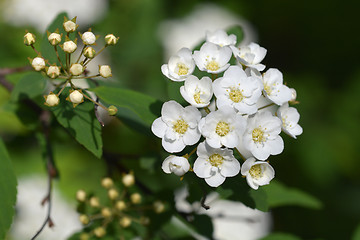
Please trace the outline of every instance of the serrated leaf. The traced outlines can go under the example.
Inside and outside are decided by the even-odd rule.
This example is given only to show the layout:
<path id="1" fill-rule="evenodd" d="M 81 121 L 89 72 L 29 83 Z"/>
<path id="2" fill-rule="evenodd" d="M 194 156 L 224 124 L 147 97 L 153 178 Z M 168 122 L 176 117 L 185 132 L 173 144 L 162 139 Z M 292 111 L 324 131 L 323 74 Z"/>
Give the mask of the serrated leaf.
<path id="1" fill-rule="evenodd" d="M 21 99 L 28 98 L 32 99 L 39 96 L 43 93 L 46 83 L 46 78 L 39 73 L 37 72 L 32 72 L 27 74 L 22 78 L 19 81 L 15 86 L 11 94 L 11 100 L 13 101 L 17 101 Z"/>
<path id="2" fill-rule="evenodd" d="M 126 89 L 118 88 L 112 88 L 104 86 L 100 86 L 100 87 L 90 90 L 96 93 L 98 97 L 104 101 L 109 104 L 115 105 L 118 109 L 117 116 L 121 119 L 129 120 L 141 125 L 149 129 L 153 121 L 160 115 L 161 103 L 160 101 L 154 98 L 144 94 L 134 91 Z"/>
<path id="3" fill-rule="evenodd" d="M 16 190 L 17 183 L 16 176 L 15 176 L 11 161 L 9 157 L 5 146 L 2 140 L 0 138 L 0 207 L 1 211 L 0 218 L 0 239 L 4 239 L 7 232 L 10 227 L 15 212 L 15 208 L 17 189 Z"/>
<path id="4" fill-rule="evenodd" d="M 260 239 L 263 240 L 300 240 L 302 239 L 294 235 L 286 233 L 272 233 L 267 236 L 263 238 Z"/>
<path id="5" fill-rule="evenodd" d="M 74 108 L 71 102 L 66 101 L 64 96 L 69 96 L 68 89 L 65 89 L 61 96 L 60 104 L 56 107 L 52 108 L 54 114 L 58 122 L 82 145 L 88 150 L 93 153 L 96 157 L 100 158 L 102 155 L 102 146 L 103 148 L 101 133 L 101 127 L 98 121 L 95 116 L 94 109 L 94 104 L 90 102 L 86 101 L 80 104 Z"/>
<path id="6" fill-rule="evenodd" d="M 300 190 L 287 187 L 278 181 L 274 180 L 268 185 L 261 188 L 266 192 L 267 196 L 267 200 L 270 207 L 276 207 L 288 205 L 295 205 L 308 208 L 317 209 L 321 209 L 322 205 L 320 201 L 314 197 Z"/>

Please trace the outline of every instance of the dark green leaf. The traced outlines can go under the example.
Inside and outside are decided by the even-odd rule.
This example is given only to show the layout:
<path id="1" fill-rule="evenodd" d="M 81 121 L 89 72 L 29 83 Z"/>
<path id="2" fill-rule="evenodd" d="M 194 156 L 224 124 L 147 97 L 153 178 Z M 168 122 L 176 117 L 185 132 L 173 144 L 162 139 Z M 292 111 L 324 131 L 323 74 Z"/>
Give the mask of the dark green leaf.
<path id="1" fill-rule="evenodd" d="M 355 230 L 354 234 L 353 232 L 352 240 L 360 240 L 360 223 Z"/>
<path id="2" fill-rule="evenodd" d="M 270 207 L 277 207 L 287 205 L 295 205 L 315 209 L 319 209 L 323 206 L 320 201 L 312 196 L 300 190 L 296 189 L 288 188 L 278 181 L 274 180 L 268 185 L 263 187 L 263 189 L 267 195 L 267 200 Z"/>
<path id="3" fill-rule="evenodd" d="M 237 44 L 241 43 L 241 41 L 242 41 L 244 37 L 244 33 L 242 27 L 238 25 L 237 26 L 233 26 L 226 31 L 229 35 L 232 34 L 234 34 L 237 38 Z"/>
<path id="4" fill-rule="evenodd" d="M 39 96 L 43 93 L 46 83 L 46 78 L 39 73 L 37 72 L 32 72 L 27 74 L 22 78 L 19 81 L 15 86 L 12 92 L 11 96 L 11 100 L 13 101 L 17 101 L 21 99 L 30 98 L 32 99 Z"/>
<path id="5" fill-rule="evenodd" d="M 261 239 L 262 240 L 300 240 L 302 239 L 294 235 L 286 233 L 271 233 L 271 234 Z"/>
<path id="6" fill-rule="evenodd" d="M 0 239 L 5 239 L 6 232 L 7 232 L 12 222 L 15 211 L 16 196 L 17 192 L 16 187 L 17 183 L 11 161 L 9 157 L 5 146 L 2 140 L 0 138 L 0 207 L 1 211 L 0 218 Z"/>
<path id="7" fill-rule="evenodd" d="M 71 102 L 66 101 L 64 96 L 68 96 L 68 89 L 65 89 L 61 96 L 60 104 L 56 107 L 52 109 L 55 116 L 57 120 L 63 127 L 67 129 L 70 134 L 82 145 L 88 150 L 93 153 L 96 157 L 100 158 L 102 154 L 102 146 L 103 148 L 101 133 L 101 127 L 98 121 L 95 116 L 94 109 L 94 104 L 88 101 L 80 104 L 74 108 Z"/>

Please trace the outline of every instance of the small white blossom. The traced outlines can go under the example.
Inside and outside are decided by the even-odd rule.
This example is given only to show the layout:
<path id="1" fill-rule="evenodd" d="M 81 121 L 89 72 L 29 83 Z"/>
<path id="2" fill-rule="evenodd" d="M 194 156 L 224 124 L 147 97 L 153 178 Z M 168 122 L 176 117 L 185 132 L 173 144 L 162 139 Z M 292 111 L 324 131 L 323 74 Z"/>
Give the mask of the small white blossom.
<path id="1" fill-rule="evenodd" d="M 283 85 L 283 76 L 281 72 L 277 69 L 273 68 L 269 68 L 263 75 L 263 77 L 264 93 L 267 98 L 273 102 L 278 105 L 281 105 L 291 100 L 292 96 L 292 91 L 287 86 Z"/>
<path id="2" fill-rule="evenodd" d="M 195 162 L 193 170 L 198 177 L 204 178 L 206 182 L 209 186 L 216 187 L 220 185 L 224 182 L 226 177 L 231 177 L 235 176 L 239 173 L 240 169 L 240 164 L 237 159 L 233 155 L 233 151 L 229 149 L 225 148 L 213 148 L 204 142 L 203 142 L 198 145 L 197 152 L 198 157 Z"/>
<path id="3" fill-rule="evenodd" d="M 251 157 L 246 160 L 242 165 L 241 174 L 246 177 L 247 182 L 250 187 L 256 190 L 257 190 L 259 186 L 261 186 L 269 184 L 270 182 L 274 177 L 275 176 L 275 172 L 273 168 L 268 162 L 260 161 L 256 161 L 255 158 Z"/>
<path id="4" fill-rule="evenodd" d="M 237 147 L 239 141 L 239 137 L 243 134 L 246 125 L 246 121 L 241 115 L 237 114 L 233 108 L 229 106 L 224 106 L 216 111 L 211 112 L 204 118 L 200 121 L 199 125 L 199 129 L 201 133 L 206 139 L 207 144 L 214 148 L 220 148 L 221 146 L 225 146 L 229 148 Z"/>
<path id="5" fill-rule="evenodd" d="M 33 59 L 31 63 L 31 64 L 35 71 L 40 71 L 45 68 L 45 60 L 41 57 L 37 57 Z"/>
<path id="6" fill-rule="evenodd" d="M 201 46 L 200 51 L 195 51 L 193 55 L 196 64 L 201 71 L 205 71 L 209 73 L 217 74 L 224 71 L 230 66 L 229 61 L 232 55 L 231 49 L 228 47 L 221 47 L 215 44 L 208 42 L 206 42 Z"/>
<path id="7" fill-rule="evenodd" d="M 161 70 L 164 75 L 170 79 L 174 81 L 184 81 L 188 76 L 192 74 L 195 68 L 195 64 L 191 53 L 191 50 L 187 48 L 181 48 L 176 54 L 171 57 L 170 58 L 168 64 L 164 64 L 161 66 Z"/>
<path id="8" fill-rule="evenodd" d="M 282 130 L 287 134 L 292 137 L 296 139 L 296 135 L 301 135 L 303 131 L 302 127 L 298 124 L 299 118 L 300 120 L 300 115 L 297 110 L 296 108 L 290 107 L 289 107 L 288 103 L 286 103 L 280 107 L 277 112 L 277 116 L 279 117 L 282 122 Z"/>
<path id="9" fill-rule="evenodd" d="M 261 47 L 257 44 L 252 42 L 249 45 L 238 48 L 234 47 L 235 46 L 230 46 L 233 52 L 235 57 L 237 58 L 239 62 L 247 67 L 256 69 L 258 71 L 262 71 L 265 69 L 265 65 L 261 64 L 261 62 L 264 58 L 267 52 L 266 48 Z"/>
<path id="10" fill-rule="evenodd" d="M 83 95 L 80 91 L 76 90 L 75 90 L 71 92 L 69 96 L 70 101 L 75 104 L 79 104 L 79 103 L 83 102 Z"/>
<path id="11" fill-rule="evenodd" d="M 91 45 L 95 44 L 96 40 L 96 36 L 91 32 L 90 31 L 83 33 L 81 36 L 82 40 L 85 45 Z"/>
<path id="12" fill-rule="evenodd" d="M 69 41 L 65 41 L 63 45 L 63 50 L 68 53 L 73 53 L 77 48 L 77 47 L 76 43 L 70 40 Z"/>
<path id="13" fill-rule="evenodd" d="M 185 157 L 180 157 L 172 155 L 170 155 L 163 161 L 162 166 L 163 171 L 168 174 L 173 173 L 178 176 L 182 176 L 187 172 L 189 171 L 190 167 L 190 165 L 188 161 Z"/>
<path id="14" fill-rule="evenodd" d="M 104 77 L 105 78 L 111 77 L 112 75 L 111 69 L 109 65 L 103 65 L 99 66 L 99 72 L 100 76 Z"/>
<path id="15" fill-rule="evenodd" d="M 172 100 L 164 103 L 161 110 L 162 116 L 156 119 L 153 123 L 151 128 L 153 133 L 158 137 L 162 139 L 162 145 L 166 151 L 173 153 L 182 151 L 186 145 L 192 145 L 198 142 L 201 135 L 198 129 L 198 124 L 201 118 L 201 114 L 199 110 L 192 106 L 188 106 L 184 108 L 178 103 Z"/>
<path id="16" fill-rule="evenodd" d="M 84 72 L 84 68 L 83 65 L 82 65 L 78 63 L 75 63 L 71 65 L 70 69 L 70 73 L 75 76 L 79 76 L 80 75 Z"/>
<path id="17" fill-rule="evenodd" d="M 184 86 L 181 86 L 180 91 L 181 94 L 185 100 L 193 106 L 197 107 L 198 108 L 205 107 L 209 105 L 213 94 L 212 85 L 212 80 L 208 77 L 203 77 L 203 78 L 199 80 L 196 76 L 192 75 L 190 75 L 185 81 Z"/>
<path id="18" fill-rule="evenodd" d="M 211 32 L 207 31 L 206 34 L 206 41 L 209 42 L 219 45 L 221 47 L 233 45 L 237 44 L 236 43 L 237 39 L 236 35 L 233 34 L 229 35 L 223 30 L 222 29 L 218 29 L 217 31 Z"/>
<path id="19" fill-rule="evenodd" d="M 281 131 L 281 121 L 279 118 L 275 117 L 268 111 L 264 111 L 256 114 L 252 117 L 248 117 L 248 124 L 245 132 L 243 136 L 243 141 L 244 147 L 248 149 L 253 155 L 255 157 L 260 160 L 265 160 L 271 155 L 275 155 L 279 154 L 283 151 L 284 147 L 284 143 L 282 139 L 279 135 Z"/>
<path id="20" fill-rule="evenodd" d="M 252 114 L 256 113 L 257 109 L 257 105 L 256 104 L 262 92 L 262 85 L 259 80 L 255 77 L 248 77 L 245 72 L 241 67 L 237 66 L 230 66 L 225 72 L 222 78 L 216 79 L 213 84 L 214 93 L 217 98 L 216 104 L 219 109 L 223 106 L 231 106 L 233 107 L 242 114 Z"/>
<path id="21" fill-rule="evenodd" d="M 48 42 L 49 40 L 50 44 L 54 46 L 60 43 L 61 41 L 61 36 L 60 34 L 55 32 L 56 33 L 51 33 L 48 37 Z"/>

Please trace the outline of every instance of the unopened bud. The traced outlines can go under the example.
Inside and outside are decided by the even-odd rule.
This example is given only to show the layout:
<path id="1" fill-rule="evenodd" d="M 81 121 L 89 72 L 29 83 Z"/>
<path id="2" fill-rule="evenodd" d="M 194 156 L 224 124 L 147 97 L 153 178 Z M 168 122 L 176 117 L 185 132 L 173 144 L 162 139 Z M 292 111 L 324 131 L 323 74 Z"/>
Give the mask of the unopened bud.
<path id="1" fill-rule="evenodd" d="M 78 25 L 76 23 L 76 17 L 71 20 L 67 20 L 66 17 L 63 24 L 63 27 L 65 31 L 70 33 L 75 31 L 77 29 Z"/>
<path id="2" fill-rule="evenodd" d="M 148 217 L 142 216 L 141 216 L 140 220 L 140 224 L 144 225 L 148 225 L 150 223 L 150 219 Z"/>
<path id="3" fill-rule="evenodd" d="M 155 213 L 159 213 L 158 214 L 163 212 L 165 209 L 165 205 L 160 201 L 155 201 L 153 205 L 153 206 Z"/>
<path id="4" fill-rule="evenodd" d="M 60 74 L 60 67 L 56 66 L 49 66 L 51 67 L 47 68 L 47 74 L 50 78 L 54 79 L 58 77 Z"/>
<path id="5" fill-rule="evenodd" d="M 48 41 L 49 41 L 51 45 L 55 46 L 61 42 L 61 36 L 60 34 L 55 32 L 56 33 L 51 33 L 48 37 Z"/>
<path id="6" fill-rule="evenodd" d="M 91 59 L 95 57 L 96 53 L 96 51 L 91 47 L 89 46 L 85 48 L 83 52 L 84 56 L 87 58 Z"/>
<path id="7" fill-rule="evenodd" d="M 107 45 L 115 45 L 118 41 L 119 37 L 115 37 L 113 34 L 109 34 L 105 36 L 105 41 Z"/>
<path id="8" fill-rule="evenodd" d="M 95 44 L 96 38 L 96 36 L 90 31 L 83 33 L 82 35 L 80 34 L 82 40 L 85 45 L 91 45 Z"/>
<path id="9" fill-rule="evenodd" d="M 292 96 L 291 94 L 291 98 L 290 102 L 295 102 L 297 97 L 297 93 L 295 89 L 294 88 L 290 88 L 291 92 Z"/>
<path id="10" fill-rule="evenodd" d="M 105 188 L 108 189 L 112 187 L 113 186 L 113 182 L 112 179 L 107 177 L 107 178 L 102 179 L 101 185 Z"/>
<path id="11" fill-rule="evenodd" d="M 100 206 L 100 203 L 98 198 L 96 197 L 91 197 L 89 203 L 90 201 L 90 206 L 95 208 Z"/>
<path id="12" fill-rule="evenodd" d="M 117 115 L 115 114 L 119 111 L 118 110 L 115 106 L 112 105 L 108 107 L 108 114 L 111 116 Z"/>
<path id="13" fill-rule="evenodd" d="M 33 59 L 31 63 L 31 64 L 35 71 L 40 71 L 45 68 L 46 64 L 45 65 L 45 60 L 41 57 L 37 57 Z"/>
<path id="14" fill-rule="evenodd" d="M 24 36 L 24 44 L 28 46 L 30 46 L 34 44 L 36 40 L 36 38 L 34 34 L 28 32 L 28 34 L 27 32 Z"/>
<path id="15" fill-rule="evenodd" d="M 123 184 L 127 187 L 128 187 L 132 186 L 135 182 L 135 179 L 133 174 L 131 173 L 123 175 L 122 180 Z"/>
<path id="16" fill-rule="evenodd" d="M 55 94 L 51 92 L 49 95 L 46 95 L 44 96 L 45 100 L 45 105 L 52 107 L 58 105 L 60 100 L 59 101 L 59 97 Z"/>
<path id="17" fill-rule="evenodd" d="M 80 75 L 84 72 L 84 68 L 83 65 L 82 65 L 78 63 L 75 63 L 71 65 L 70 69 L 70 73 L 75 76 L 79 76 Z"/>
<path id="18" fill-rule="evenodd" d="M 81 233 L 80 236 L 80 240 L 89 240 L 90 238 L 89 234 L 87 233 Z"/>
<path id="19" fill-rule="evenodd" d="M 131 194 L 130 198 L 132 203 L 137 204 L 141 203 L 141 195 L 138 193 L 135 193 Z"/>
<path id="20" fill-rule="evenodd" d="M 102 77 L 107 78 L 112 76 L 112 74 L 110 66 L 106 65 L 102 65 L 100 66 L 99 67 L 99 73 Z"/>
<path id="21" fill-rule="evenodd" d="M 118 209 L 120 211 L 124 210 L 125 208 L 126 210 L 126 203 L 123 201 L 117 201 L 115 205 L 116 209 Z"/>
<path id="22" fill-rule="evenodd" d="M 67 53 L 72 53 L 77 49 L 77 45 L 74 41 L 70 40 L 67 41 L 66 40 L 62 46 L 63 50 Z"/>
<path id="23" fill-rule="evenodd" d="M 101 210 L 101 214 L 104 218 L 108 218 L 111 217 L 112 213 L 110 209 L 106 207 Z"/>
<path id="24" fill-rule="evenodd" d="M 79 104 L 83 102 L 83 94 L 78 90 L 74 90 L 70 93 L 69 98 L 70 102 L 72 102 L 74 104 Z"/>
<path id="25" fill-rule="evenodd" d="M 120 220 L 120 226 L 123 226 L 121 227 L 126 228 L 130 226 L 132 221 L 131 220 L 129 217 L 122 217 Z"/>
<path id="26" fill-rule="evenodd" d="M 76 194 L 76 199 L 81 202 L 84 202 L 86 199 L 86 192 L 83 190 L 78 190 Z"/>
<path id="27" fill-rule="evenodd" d="M 89 219 L 87 215 L 83 214 L 79 216 L 79 218 L 80 222 L 84 225 L 87 225 L 89 223 Z"/>
<path id="28" fill-rule="evenodd" d="M 98 227 L 94 229 L 94 232 L 95 236 L 99 238 L 104 236 L 106 234 L 106 230 L 102 227 Z"/>
<path id="29" fill-rule="evenodd" d="M 108 195 L 110 199 L 115 200 L 118 196 L 119 195 L 118 191 L 114 189 L 110 189 L 108 192 Z"/>

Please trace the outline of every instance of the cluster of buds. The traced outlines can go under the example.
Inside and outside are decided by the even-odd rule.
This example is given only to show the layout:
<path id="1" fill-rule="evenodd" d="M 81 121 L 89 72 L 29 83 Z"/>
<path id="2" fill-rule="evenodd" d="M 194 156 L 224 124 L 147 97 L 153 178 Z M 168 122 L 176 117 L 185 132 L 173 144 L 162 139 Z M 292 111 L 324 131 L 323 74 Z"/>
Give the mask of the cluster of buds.
<path id="1" fill-rule="evenodd" d="M 162 138 L 162 145 L 165 150 L 171 153 L 181 153 L 187 145 L 196 145 L 192 151 L 181 156 L 171 155 L 164 160 L 162 168 L 165 173 L 173 173 L 181 177 L 191 169 L 199 177 L 204 179 L 209 186 L 217 187 L 223 183 L 227 177 L 233 177 L 241 173 L 251 188 L 256 189 L 260 186 L 267 184 L 274 178 L 275 172 L 269 161 L 269 156 L 280 154 L 284 148 L 284 142 L 280 135 L 281 131 L 294 138 L 302 133 L 302 129 L 298 123 L 300 116 L 297 109 L 288 105 L 296 103 L 296 91 L 283 84 L 283 74 L 277 69 L 271 68 L 264 72 L 265 66 L 261 62 L 268 51 L 254 42 L 239 48 L 235 47 L 237 39 L 235 35 L 228 35 L 224 30 L 218 30 L 214 32 L 207 32 L 206 41 L 199 50 L 193 52 L 187 48 L 182 48 L 161 67 L 162 73 L 171 80 L 185 83 L 180 88 L 181 95 L 190 106 L 183 107 L 177 102 L 172 100 L 164 103 L 161 110 L 162 116 L 156 119 L 152 125 L 152 131 L 157 137 Z M 200 79 L 193 75 L 196 66 L 205 76 Z M 191 166 L 188 158 L 196 153 L 197 157 Z M 230 61 L 234 56 L 236 64 L 231 66 Z M 241 158 L 244 162 L 241 166 L 237 158 Z M 199 143 L 200 139 L 206 140 Z"/>
<path id="2" fill-rule="evenodd" d="M 78 190 L 76 194 L 76 198 L 79 204 L 78 210 L 80 214 L 79 219 L 80 221 L 85 227 L 83 235 L 88 237 L 95 236 L 98 238 L 104 237 L 110 224 L 115 224 L 115 227 L 119 227 L 124 229 L 131 227 L 133 222 L 144 225 L 149 224 L 150 219 L 142 214 L 145 209 L 149 209 L 159 214 L 165 210 L 165 204 L 159 201 L 155 201 L 152 205 L 148 206 L 143 204 L 141 193 L 136 192 L 134 187 L 135 181 L 134 173 L 130 172 L 131 173 L 123 174 L 121 183 L 117 187 L 111 178 L 103 178 L 101 182 L 102 187 L 107 191 L 107 203 L 101 203 L 98 197 L 94 195 L 89 195 L 83 190 Z"/>
<path id="3" fill-rule="evenodd" d="M 93 47 L 96 43 L 97 37 L 90 29 L 83 33 L 78 33 L 83 44 L 83 48 L 77 58 L 72 58 L 74 53 L 78 47 L 77 39 L 74 35 L 79 25 L 76 24 L 76 17 L 70 20 L 64 17 L 63 28 L 66 33 L 65 38 L 58 28 L 55 32 L 47 32 L 48 39 L 49 43 L 54 47 L 54 53 L 57 57 L 59 63 L 50 63 L 49 60 L 45 59 L 39 51 L 37 51 L 34 45 L 36 42 L 36 38 L 34 34 L 27 32 L 24 37 L 24 44 L 33 48 L 37 55 L 35 58 L 29 60 L 34 70 L 43 73 L 48 76 L 51 80 L 62 80 L 61 84 L 56 85 L 58 89 L 55 90 L 44 96 L 45 100 L 44 104 L 50 107 L 57 106 L 60 102 L 59 96 L 66 87 L 70 87 L 69 95 L 66 99 L 72 103 L 74 107 L 83 102 L 85 98 L 108 111 L 109 115 L 114 115 L 118 112 L 115 106 L 106 107 L 91 98 L 83 91 L 75 86 L 72 81 L 76 79 L 89 79 L 93 80 L 98 77 L 107 78 L 112 76 L 110 65 L 99 65 L 99 70 L 97 75 L 87 77 L 86 66 L 107 47 L 116 44 L 119 38 L 110 33 L 104 37 L 105 44 L 100 50 L 96 51 Z M 60 55 L 60 49 L 65 53 L 65 62 L 62 61 Z"/>

